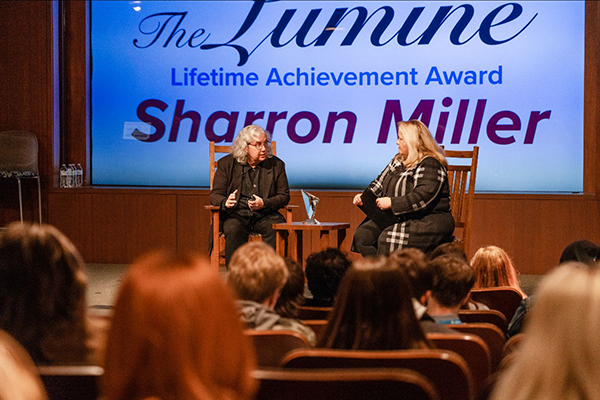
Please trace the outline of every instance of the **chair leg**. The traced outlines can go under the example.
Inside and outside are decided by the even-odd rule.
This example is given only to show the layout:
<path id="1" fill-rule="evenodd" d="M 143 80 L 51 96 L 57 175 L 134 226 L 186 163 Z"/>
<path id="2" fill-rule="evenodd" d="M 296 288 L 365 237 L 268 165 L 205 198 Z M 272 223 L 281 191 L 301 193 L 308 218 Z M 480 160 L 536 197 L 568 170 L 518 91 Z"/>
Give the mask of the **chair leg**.
<path id="1" fill-rule="evenodd" d="M 41 185 L 41 181 L 39 176 L 37 176 L 38 190 L 38 196 L 39 214 L 39 220 L 40 226 L 42 223 L 42 208 Z"/>
<path id="2" fill-rule="evenodd" d="M 17 178 L 18 186 L 19 197 L 20 215 L 20 219 L 22 225 L 24 223 L 23 212 L 22 193 L 21 182 L 20 178 Z"/>

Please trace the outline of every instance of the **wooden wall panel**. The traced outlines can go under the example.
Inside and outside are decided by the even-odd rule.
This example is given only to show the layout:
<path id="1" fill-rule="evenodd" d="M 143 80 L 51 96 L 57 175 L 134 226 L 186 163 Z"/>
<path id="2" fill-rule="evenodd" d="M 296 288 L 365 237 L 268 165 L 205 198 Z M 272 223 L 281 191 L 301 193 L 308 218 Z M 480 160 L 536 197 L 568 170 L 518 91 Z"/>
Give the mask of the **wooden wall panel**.
<path id="1" fill-rule="evenodd" d="M 205 210 L 204 206 L 209 204 L 208 190 L 201 194 L 177 194 L 177 248 L 183 250 L 198 252 L 208 256 L 208 242 L 210 227 L 210 215 L 209 211 Z"/>
<path id="2" fill-rule="evenodd" d="M 89 193 L 80 193 L 73 190 L 59 193 L 51 193 L 49 196 L 49 203 L 48 207 L 50 212 L 47 219 L 48 223 L 54 225 L 60 229 L 65 235 L 71 239 L 82 255 L 85 261 L 94 262 L 95 256 L 95 245 L 92 235 L 92 199 L 93 195 Z"/>
<path id="3" fill-rule="evenodd" d="M 90 258 L 95 262 L 117 263 L 133 261 L 137 257 L 149 251 L 161 248 L 176 249 L 176 199 L 174 195 L 120 194 L 103 195 L 92 196 L 92 219 L 89 233 L 94 243 L 94 252 Z"/>
<path id="4" fill-rule="evenodd" d="M 47 214 L 47 196 L 48 182 L 52 175 L 48 163 L 51 153 L 51 136 L 53 132 L 54 114 L 53 92 L 53 42 L 52 27 L 54 4 L 50 2 L 28 1 L 1 1 L 0 6 L 0 131 L 11 130 L 26 130 L 34 133 L 40 142 L 40 172 L 42 176 L 44 214 Z M 19 219 L 18 201 L 14 201 L 16 182 L 1 180 L 0 185 L 0 226 Z M 29 186 L 37 187 L 28 181 L 25 185 L 27 193 L 24 197 L 26 219 L 35 219 L 37 215 L 37 188 L 33 197 L 29 195 Z"/>
<path id="5" fill-rule="evenodd" d="M 600 243 L 599 221 L 600 203 L 595 200 L 584 200 L 576 201 L 571 199 L 547 200 L 540 200 L 519 198 L 514 200 L 480 198 L 475 201 L 470 257 L 481 246 L 494 245 L 504 248 L 511 256 L 518 270 L 523 273 L 532 274 L 543 274 L 556 265 L 565 246 L 576 240 L 585 239 Z"/>

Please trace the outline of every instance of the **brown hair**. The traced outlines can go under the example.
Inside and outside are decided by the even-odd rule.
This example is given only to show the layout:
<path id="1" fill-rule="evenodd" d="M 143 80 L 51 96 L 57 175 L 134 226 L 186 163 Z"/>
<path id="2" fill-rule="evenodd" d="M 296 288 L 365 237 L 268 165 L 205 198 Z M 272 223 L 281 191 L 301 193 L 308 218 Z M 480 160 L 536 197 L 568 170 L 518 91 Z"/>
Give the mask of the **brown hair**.
<path id="1" fill-rule="evenodd" d="M 473 270 L 465 261 L 458 257 L 450 255 L 443 255 L 437 257 L 429 263 L 429 267 L 433 273 L 433 283 L 431 295 L 439 304 L 445 307 L 455 307 L 461 304 L 469 294 L 475 280 L 475 275 Z"/>
<path id="2" fill-rule="evenodd" d="M 281 290 L 280 295 L 274 308 L 274 311 L 281 316 L 289 318 L 298 318 L 298 309 L 304 302 L 304 293 L 305 275 L 303 270 L 299 263 L 287 257 L 284 260 L 289 273 L 286 283 Z"/>
<path id="3" fill-rule="evenodd" d="M 503 249 L 495 246 L 487 246 L 479 248 L 470 262 L 471 266 L 475 271 L 476 277 L 474 288 L 481 288 L 505 286 L 509 286 L 514 288 L 525 295 L 519 284 L 517 276 L 517 272 L 511 259 Z"/>
<path id="4" fill-rule="evenodd" d="M 116 304 L 106 351 L 104 391 L 107 400 L 119 400 L 157 397 L 163 400 L 176 399 L 251 399 L 256 385 L 249 373 L 256 366 L 252 347 L 244 335 L 232 294 L 220 277 L 203 258 L 167 253 L 155 253 L 141 259 L 130 268 L 121 287 Z"/>
<path id="5" fill-rule="evenodd" d="M 405 275 L 400 269 L 390 265 L 385 257 L 370 257 L 355 262 L 341 282 L 323 338 L 319 344 L 322 347 L 339 349 L 386 350 L 422 348 L 428 348 L 429 345 L 415 316 L 408 285 Z"/>
<path id="6" fill-rule="evenodd" d="M 2 306 L 0 310 L 0 328 L 5 330 L 22 344 L 36 362 L 83 362 L 89 359 L 90 353 L 86 343 L 88 336 L 85 314 L 86 304 L 85 296 L 86 284 L 82 258 L 73 243 L 57 229 L 49 225 L 39 225 L 21 224 L 17 222 L 9 225 L 7 230 L 0 235 L 0 302 Z"/>
<path id="7" fill-rule="evenodd" d="M 432 272 L 429 268 L 427 259 L 425 255 L 421 250 L 414 248 L 405 248 L 391 253 L 390 256 L 390 262 L 403 271 L 408 281 L 413 298 L 420 299 L 427 291 L 431 290 L 433 283 L 433 276 Z"/>
<path id="8" fill-rule="evenodd" d="M 228 282 L 241 300 L 248 300 L 261 303 L 278 290 L 282 288 L 288 277 L 288 270 L 282 257 L 275 253 L 272 247 L 263 242 L 249 242 L 237 249 L 230 260 L 229 269 Z"/>

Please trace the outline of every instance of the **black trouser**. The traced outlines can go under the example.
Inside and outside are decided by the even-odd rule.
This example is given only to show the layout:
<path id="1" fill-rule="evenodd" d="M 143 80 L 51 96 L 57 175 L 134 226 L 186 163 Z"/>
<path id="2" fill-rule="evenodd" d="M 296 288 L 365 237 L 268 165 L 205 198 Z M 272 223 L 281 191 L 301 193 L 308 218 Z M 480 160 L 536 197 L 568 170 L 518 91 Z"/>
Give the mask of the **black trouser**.
<path id="1" fill-rule="evenodd" d="M 354 243 L 357 249 L 363 257 L 378 255 L 378 240 L 383 230 L 372 221 L 368 220 L 357 227 L 354 236 Z"/>
<path id="2" fill-rule="evenodd" d="M 239 216 L 235 214 L 226 219 L 223 224 L 223 230 L 225 237 L 225 252 L 226 264 L 227 266 L 235 250 L 247 242 L 251 233 L 256 233 L 262 235 L 262 241 L 266 243 L 275 249 L 276 247 L 276 232 L 271 226 L 276 223 L 285 223 L 285 218 L 278 212 L 263 216 L 256 213 L 250 217 Z"/>

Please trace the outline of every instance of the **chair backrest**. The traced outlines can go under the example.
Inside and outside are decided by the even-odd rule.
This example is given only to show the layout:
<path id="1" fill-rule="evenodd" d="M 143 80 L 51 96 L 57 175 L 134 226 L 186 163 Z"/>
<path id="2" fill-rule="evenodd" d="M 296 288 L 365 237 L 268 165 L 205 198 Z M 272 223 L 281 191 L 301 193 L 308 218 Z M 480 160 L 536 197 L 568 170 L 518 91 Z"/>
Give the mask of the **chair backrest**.
<path id="1" fill-rule="evenodd" d="M 38 142 L 37 138 L 33 133 L 24 131 L 5 131 L 0 133 L 0 171 L 7 172 L 29 172 L 39 174 L 38 165 Z"/>
<path id="2" fill-rule="evenodd" d="M 259 367 L 278 367 L 286 354 L 292 350 L 296 349 L 309 348 L 310 344 L 304 336 L 294 331 L 280 330 L 247 330 L 243 333 L 252 340 L 257 357 L 257 363 Z"/>
<path id="3" fill-rule="evenodd" d="M 432 382 L 441 399 L 452 400 L 457 399 L 471 399 L 473 394 L 473 385 L 470 370 L 464 359 L 457 354 L 451 351 L 436 349 L 384 351 L 334 350 L 324 349 L 306 349 L 292 351 L 283 358 L 282 367 L 297 369 L 352 368 L 406 368 L 422 374 Z"/>
<path id="4" fill-rule="evenodd" d="M 499 328 L 505 333 L 507 332 L 508 323 L 506 318 L 504 314 L 497 310 L 492 309 L 490 310 L 460 310 L 458 314 L 461 321 L 465 323 L 490 323 L 495 325 Z"/>
<path id="5" fill-rule="evenodd" d="M 218 163 L 218 158 L 216 158 L 216 154 L 227 154 L 231 153 L 232 145 L 217 145 L 211 140 L 209 143 L 210 170 L 210 188 L 212 191 L 214 176 L 218 166 L 217 161 Z M 276 142 L 271 140 L 272 154 L 276 156 Z"/>
<path id="6" fill-rule="evenodd" d="M 449 350 L 454 352 L 461 356 L 466 362 L 473 378 L 473 382 L 476 394 L 480 392 L 485 388 L 486 381 L 491 374 L 491 360 L 489 350 L 487 344 L 479 337 L 475 335 L 437 333 L 436 333 L 427 333 L 427 338 L 436 348 L 444 350 Z"/>
<path id="7" fill-rule="evenodd" d="M 298 319 L 305 320 L 324 320 L 328 319 L 330 313 L 333 307 L 321 307 L 303 306 L 298 307 Z"/>
<path id="8" fill-rule="evenodd" d="M 327 324 L 327 320 L 302 320 L 302 324 L 303 323 L 312 329 L 315 333 L 318 341 L 319 340 L 323 337 Z"/>
<path id="9" fill-rule="evenodd" d="M 503 287 L 493 287 L 481 289 L 472 289 L 470 293 L 471 299 L 475 301 L 480 302 L 486 305 L 491 309 L 499 311 L 505 315 L 507 321 L 511 321 L 511 320 L 520 304 L 523 298 L 520 292 L 512 287 L 505 286 Z"/>
<path id="10" fill-rule="evenodd" d="M 462 333 L 476 335 L 480 337 L 487 345 L 490 353 L 492 372 L 493 374 L 497 369 L 502 357 L 502 353 L 506 338 L 504 333 L 495 325 L 487 323 L 464 323 L 459 325 L 446 325 L 449 327 Z"/>
<path id="11" fill-rule="evenodd" d="M 38 366 L 37 368 L 48 395 L 49 400 L 63 400 L 67 399 L 90 400 L 97 400 L 100 396 L 100 380 L 104 372 L 102 368 L 98 366 L 80 365 L 75 366 Z"/>
<path id="12" fill-rule="evenodd" d="M 261 383 L 256 398 L 260 400 L 322 400 L 341 399 L 370 400 L 374 399 L 381 400 L 403 399 L 408 400 L 432 400 L 440 398 L 429 380 L 417 372 L 404 369 L 338 369 L 334 370 L 313 370 L 309 371 L 287 370 L 257 370 L 252 373 L 253 377 Z"/>
<path id="13" fill-rule="evenodd" d="M 455 237 L 461 237 L 465 252 L 468 256 L 468 247 L 469 245 L 473 203 L 475 191 L 476 175 L 479 149 L 478 146 L 474 146 L 472 151 L 460 151 L 446 150 L 445 155 L 448 160 L 449 165 L 448 170 L 448 178 L 452 212 L 455 222 Z M 451 159 L 460 159 L 464 161 L 453 164 Z"/>

